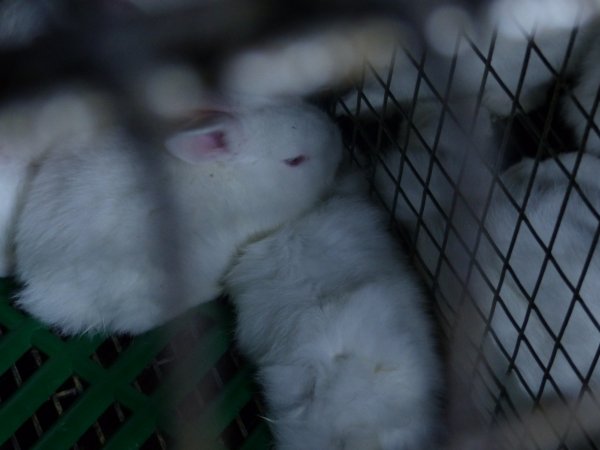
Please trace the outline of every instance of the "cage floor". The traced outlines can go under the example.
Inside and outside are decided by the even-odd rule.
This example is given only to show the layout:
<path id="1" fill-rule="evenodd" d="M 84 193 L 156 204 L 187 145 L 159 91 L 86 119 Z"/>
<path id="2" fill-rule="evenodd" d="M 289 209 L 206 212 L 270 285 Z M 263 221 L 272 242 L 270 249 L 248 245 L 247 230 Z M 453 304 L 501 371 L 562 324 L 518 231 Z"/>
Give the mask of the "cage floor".
<path id="1" fill-rule="evenodd" d="M 218 301 L 202 306 L 195 311 L 160 328 L 136 337 L 99 336 L 63 337 L 55 333 L 11 306 L 10 299 L 19 287 L 11 279 L 0 279 L 0 449 L 74 449 L 78 450 L 139 448 L 144 450 L 179 448 L 228 449 L 262 449 L 268 447 L 269 437 L 266 425 L 260 421 L 260 404 L 256 397 L 257 389 L 252 380 L 252 370 L 238 355 L 232 345 L 232 314 L 226 302 Z"/>

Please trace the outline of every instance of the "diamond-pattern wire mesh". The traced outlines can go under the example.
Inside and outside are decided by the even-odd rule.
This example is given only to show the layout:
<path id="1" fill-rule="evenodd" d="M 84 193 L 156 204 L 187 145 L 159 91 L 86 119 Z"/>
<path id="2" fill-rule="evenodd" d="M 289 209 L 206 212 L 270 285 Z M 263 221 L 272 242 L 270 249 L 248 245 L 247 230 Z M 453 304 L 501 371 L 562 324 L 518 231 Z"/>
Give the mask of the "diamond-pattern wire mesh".
<path id="1" fill-rule="evenodd" d="M 336 110 L 353 118 L 346 144 L 372 182 L 374 197 L 388 209 L 435 298 L 435 312 L 440 324 L 451 376 L 449 400 L 450 432 L 461 443 L 461 433 L 479 434 L 472 424 L 484 422 L 490 432 L 488 442 L 503 448 L 600 448 L 600 403 L 597 389 L 600 349 L 600 307 L 592 280 L 598 278 L 597 244 L 600 233 L 600 189 L 587 166 L 596 158 L 583 152 L 589 133 L 599 133 L 592 121 L 598 105 L 599 93 L 587 112 L 574 95 L 565 73 L 580 31 L 573 29 L 560 66 L 550 64 L 533 37 L 529 37 L 517 88 L 513 92 L 494 69 L 494 38 L 489 48 L 480 48 L 465 36 L 461 37 L 484 67 L 478 98 L 471 102 L 449 97 L 456 66 L 460 58 L 429 72 L 425 69 L 428 53 L 415 55 L 405 48 L 397 49 L 387 74 L 366 65 L 364 76 L 356 88 L 356 96 L 341 99 Z M 553 76 L 543 103 L 531 111 L 519 103 L 530 60 L 538 57 Z M 491 116 L 490 136 L 481 136 L 487 113 L 484 96 L 490 78 L 500 85 L 510 106 L 508 114 Z M 392 84 L 397 55 L 411 62 L 417 72 L 413 97 L 400 99 Z M 564 103 L 577 102 L 582 121 L 588 121 L 583 139 L 579 144 L 561 116 Z M 368 93 L 375 83 L 383 94 L 382 108 L 373 105 Z M 423 106 L 436 112 L 423 123 L 419 115 Z M 466 416 L 456 419 L 451 412 L 466 410 L 460 403 L 470 403 Z M 422 85 L 434 92 L 433 99 L 418 96 Z"/>
<path id="2" fill-rule="evenodd" d="M 259 422 L 260 408 L 254 397 L 256 393 L 249 368 L 231 348 L 231 313 L 222 302 L 203 306 L 192 316 L 135 338 L 99 337 L 61 338 L 11 306 L 8 300 L 17 287 L 6 279 L 0 281 L 0 444 L 1 449 L 46 449 L 71 448 L 75 449 L 124 448 L 160 449 L 173 448 L 180 436 L 200 443 L 211 449 L 253 449 L 266 448 L 268 439 L 267 427 Z"/>

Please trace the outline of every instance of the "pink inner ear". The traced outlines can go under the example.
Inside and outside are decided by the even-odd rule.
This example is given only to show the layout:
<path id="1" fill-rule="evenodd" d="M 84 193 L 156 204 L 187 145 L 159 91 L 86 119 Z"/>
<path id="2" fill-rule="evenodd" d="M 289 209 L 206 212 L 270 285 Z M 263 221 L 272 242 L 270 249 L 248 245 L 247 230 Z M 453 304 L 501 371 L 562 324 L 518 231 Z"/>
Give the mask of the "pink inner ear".
<path id="1" fill-rule="evenodd" d="M 169 139 L 166 143 L 167 150 L 178 158 L 189 163 L 195 164 L 218 157 L 228 152 L 227 144 L 224 132 L 220 129 L 215 129 L 211 131 L 203 130 L 193 130 L 180 133 Z"/>

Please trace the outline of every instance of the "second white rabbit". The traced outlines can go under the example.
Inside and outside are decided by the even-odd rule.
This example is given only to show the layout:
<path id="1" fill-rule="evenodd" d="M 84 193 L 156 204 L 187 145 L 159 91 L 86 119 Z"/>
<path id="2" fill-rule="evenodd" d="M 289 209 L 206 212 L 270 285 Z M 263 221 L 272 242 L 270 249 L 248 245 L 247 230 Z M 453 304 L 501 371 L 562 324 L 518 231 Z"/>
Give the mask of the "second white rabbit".
<path id="1" fill-rule="evenodd" d="M 430 318 L 425 311 L 425 297 L 415 275 L 405 262 L 400 251 L 385 230 L 383 214 L 358 193 L 362 188 L 354 185 L 356 179 L 339 180 L 338 191 L 315 210 L 296 221 L 287 224 L 271 235 L 247 246 L 225 281 L 238 312 L 237 338 L 242 351 L 258 364 L 260 381 L 264 387 L 270 421 L 278 449 L 301 449 L 390 450 L 432 448 L 439 431 L 439 408 L 437 395 L 443 388 L 441 369 L 435 353 Z"/>

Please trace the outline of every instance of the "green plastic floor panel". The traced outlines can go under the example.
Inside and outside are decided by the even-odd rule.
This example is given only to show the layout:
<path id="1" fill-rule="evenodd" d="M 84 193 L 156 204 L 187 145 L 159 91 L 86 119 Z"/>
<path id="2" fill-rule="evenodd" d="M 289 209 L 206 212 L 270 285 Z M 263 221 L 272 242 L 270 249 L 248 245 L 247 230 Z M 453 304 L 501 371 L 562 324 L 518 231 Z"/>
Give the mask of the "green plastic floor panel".
<path id="1" fill-rule="evenodd" d="M 123 450 L 132 449 L 229 449 L 260 450 L 269 448 L 270 437 L 265 423 L 260 419 L 261 409 L 256 397 L 257 387 L 253 382 L 251 368 L 240 360 L 231 345 L 233 317 L 226 302 L 211 302 L 161 328 L 136 337 L 92 336 L 63 338 L 10 305 L 10 299 L 18 287 L 10 279 L 0 279 L 0 450 L 15 449 L 84 450 L 101 449 Z"/>

